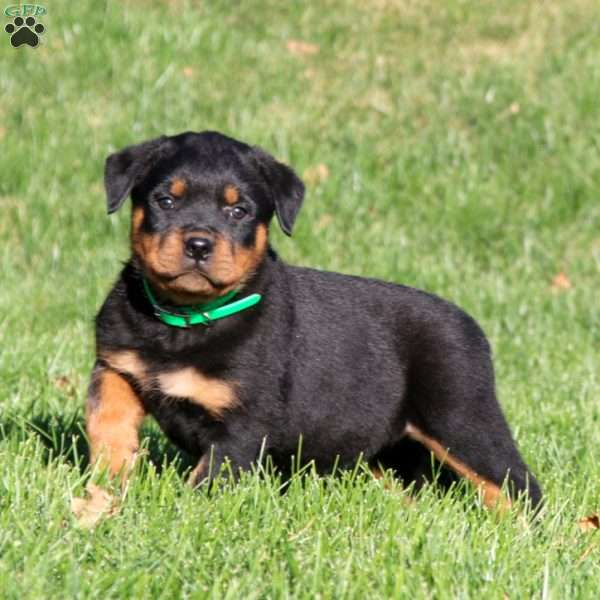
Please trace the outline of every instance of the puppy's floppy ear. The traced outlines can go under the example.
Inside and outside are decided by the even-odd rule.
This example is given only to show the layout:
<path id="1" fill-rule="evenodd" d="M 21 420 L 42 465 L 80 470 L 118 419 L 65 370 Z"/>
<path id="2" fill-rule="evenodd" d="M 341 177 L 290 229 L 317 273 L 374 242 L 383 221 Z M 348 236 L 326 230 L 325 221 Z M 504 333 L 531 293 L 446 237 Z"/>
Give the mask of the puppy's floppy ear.
<path id="1" fill-rule="evenodd" d="M 303 201 L 305 189 L 303 182 L 290 167 L 277 161 L 270 155 L 258 147 L 253 147 L 253 154 L 258 163 L 259 168 L 270 190 L 275 212 L 280 226 L 284 233 L 291 236 L 294 223 Z"/>
<path id="2" fill-rule="evenodd" d="M 116 153 L 109 155 L 106 160 L 104 180 L 107 199 L 107 208 L 108 214 L 112 214 L 120 208 L 135 186 L 148 171 L 159 155 L 158 151 L 166 139 L 166 135 L 161 137 L 136 145 L 127 147 Z"/>

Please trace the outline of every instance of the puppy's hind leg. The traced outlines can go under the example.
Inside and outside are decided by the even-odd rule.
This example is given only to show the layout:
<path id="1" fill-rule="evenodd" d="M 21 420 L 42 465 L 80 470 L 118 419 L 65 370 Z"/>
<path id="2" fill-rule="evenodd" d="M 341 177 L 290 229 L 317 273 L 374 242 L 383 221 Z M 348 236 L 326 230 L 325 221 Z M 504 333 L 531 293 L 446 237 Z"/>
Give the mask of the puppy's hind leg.
<path id="1" fill-rule="evenodd" d="M 431 419 L 427 417 L 408 422 L 406 426 L 406 435 L 425 446 L 444 465 L 476 486 L 482 493 L 484 502 L 488 507 L 497 506 L 501 509 L 509 508 L 512 501 L 501 492 L 501 485 L 507 480 L 510 497 L 514 498 L 522 493 L 527 494 L 535 508 L 541 501 L 542 495 L 538 483 L 521 458 L 499 407 L 486 417 L 478 413 L 464 414 L 462 419 L 457 415 Z"/>
<path id="2" fill-rule="evenodd" d="M 430 356 L 436 364 L 426 364 L 426 376 L 413 373 L 413 385 L 408 401 L 406 435 L 420 443 L 431 451 L 440 462 L 481 489 L 485 505 L 506 508 L 520 494 L 527 494 L 535 508 L 541 503 L 542 494 L 536 479 L 522 460 L 495 395 L 494 378 L 491 361 L 485 347 L 475 354 L 470 347 L 466 352 L 444 352 L 442 356 L 434 350 Z M 510 499 L 501 494 L 501 486 L 507 481 Z"/>

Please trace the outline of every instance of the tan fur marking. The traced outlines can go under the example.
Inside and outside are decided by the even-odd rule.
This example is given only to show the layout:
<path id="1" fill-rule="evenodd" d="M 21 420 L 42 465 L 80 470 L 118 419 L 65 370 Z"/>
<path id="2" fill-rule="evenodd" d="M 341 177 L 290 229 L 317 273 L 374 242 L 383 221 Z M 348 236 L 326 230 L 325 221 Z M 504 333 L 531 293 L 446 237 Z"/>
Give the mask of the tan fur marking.
<path id="1" fill-rule="evenodd" d="M 488 507 L 497 507 L 502 511 L 508 510 L 511 506 L 511 502 L 497 485 L 481 476 L 471 469 L 465 464 L 453 456 L 436 440 L 427 435 L 411 424 L 407 424 L 406 433 L 410 438 L 420 443 L 433 453 L 438 460 L 449 467 L 460 476 L 468 480 L 481 491 L 484 504 Z"/>
<path id="2" fill-rule="evenodd" d="M 372 477 L 377 481 L 383 480 L 385 479 L 385 475 L 380 466 L 376 465 L 369 465 Z M 412 506 L 416 503 L 413 499 L 407 496 L 403 496 L 402 499 L 403 503 L 407 506 Z M 383 486 L 385 490 L 389 491 L 393 490 L 392 484 L 391 486 L 389 482 L 384 481 Z"/>
<path id="3" fill-rule="evenodd" d="M 138 206 L 133 209 L 132 214 L 132 234 L 138 232 L 144 219 L 144 208 Z"/>
<path id="4" fill-rule="evenodd" d="M 378 466 L 370 466 L 370 470 L 372 475 L 375 480 L 380 480 L 384 478 L 384 474 Z"/>
<path id="5" fill-rule="evenodd" d="M 145 415 L 145 411 L 139 398 L 126 380 L 116 372 L 107 369 L 100 372 L 99 377 L 98 397 L 89 399 L 86 412 L 86 428 L 90 444 L 90 457 L 92 465 L 97 462 L 107 467 L 111 476 L 121 473 L 123 480 L 125 480 L 134 463 L 139 444 L 138 432 Z"/>
<path id="6" fill-rule="evenodd" d="M 267 249 L 268 234 L 267 227 L 263 224 L 259 224 L 256 231 L 254 245 L 251 249 L 241 248 L 237 248 L 236 251 L 235 261 L 238 273 L 244 274 L 239 279 L 244 279 L 253 274 L 260 263 L 263 259 Z"/>
<path id="7" fill-rule="evenodd" d="M 230 184 L 224 187 L 224 199 L 227 205 L 233 205 L 238 202 L 239 196 L 239 190 L 234 185 Z"/>
<path id="8" fill-rule="evenodd" d="M 203 479 L 205 479 L 208 474 L 209 462 L 208 454 L 204 454 L 200 459 L 196 466 L 190 473 L 188 480 L 189 485 L 195 486 L 201 483 Z"/>
<path id="9" fill-rule="evenodd" d="M 134 254 L 139 257 L 145 267 L 146 275 L 159 295 L 180 304 L 188 304 L 213 298 L 217 295 L 214 288 L 208 280 L 200 274 L 193 271 L 181 272 L 182 266 L 185 234 L 179 230 L 169 231 L 163 235 L 156 233 L 146 233 L 132 229 L 132 249 Z"/>
<path id="10" fill-rule="evenodd" d="M 383 480 L 384 478 L 384 474 L 380 467 L 374 465 L 370 465 L 370 469 L 372 477 L 377 481 Z M 389 490 L 390 486 L 388 482 L 384 482 L 384 489 Z"/>
<path id="11" fill-rule="evenodd" d="M 235 406 L 237 401 L 233 385 L 225 381 L 205 376 L 192 367 L 188 367 L 177 371 L 160 374 L 158 380 L 162 392 L 169 396 L 187 399 L 197 404 L 216 417 L 220 417 L 224 411 Z"/>
<path id="12" fill-rule="evenodd" d="M 114 370 L 131 376 L 140 381 L 144 379 L 146 372 L 146 366 L 135 351 L 126 350 L 128 351 L 100 351 L 98 356 Z"/>
<path id="13" fill-rule="evenodd" d="M 206 267 L 208 276 L 214 282 L 218 282 L 218 289 L 205 277 L 197 271 L 182 271 L 185 234 L 178 230 L 170 231 L 164 234 L 146 233 L 135 227 L 138 218 L 136 213 L 132 229 L 132 250 L 144 266 L 145 273 L 160 296 L 181 304 L 190 304 L 208 300 L 242 287 L 254 273 L 265 255 L 268 243 L 268 231 L 266 225 L 261 224 L 257 227 L 254 244 L 249 248 L 238 246 L 222 235 L 215 236 L 213 255 Z"/>
<path id="14" fill-rule="evenodd" d="M 172 195 L 176 197 L 180 197 L 184 195 L 186 191 L 187 187 L 186 181 L 180 178 L 175 178 L 172 182 L 169 190 Z"/>
<path id="15" fill-rule="evenodd" d="M 220 236 L 215 240 L 214 253 L 214 265 L 212 272 L 216 279 L 226 283 L 226 288 L 221 291 L 222 295 L 242 285 L 252 276 L 263 259 L 267 248 L 268 235 L 267 228 L 263 223 L 257 227 L 254 245 L 248 248 L 235 245 Z"/>

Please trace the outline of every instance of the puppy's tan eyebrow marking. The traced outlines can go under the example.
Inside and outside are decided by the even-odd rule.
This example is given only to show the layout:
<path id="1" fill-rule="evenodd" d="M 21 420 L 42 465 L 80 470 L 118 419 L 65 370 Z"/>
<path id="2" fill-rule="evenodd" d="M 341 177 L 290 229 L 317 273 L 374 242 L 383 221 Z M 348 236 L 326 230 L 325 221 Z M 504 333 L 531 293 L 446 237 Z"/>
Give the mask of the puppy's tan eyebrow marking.
<path id="1" fill-rule="evenodd" d="M 176 178 L 172 181 L 169 192 L 174 196 L 179 197 L 183 196 L 187 189 L 187 185 L 185 181 L 181 178 Z"/>
<path id="2" fill-rule="evenodd" d="M 224 198 L 225 202 L 229 205 L 233 205 L 238 201 L 239 197 L 239 191 L 237 187 L 231 184 L 227 184 L 224 189 Z"/>

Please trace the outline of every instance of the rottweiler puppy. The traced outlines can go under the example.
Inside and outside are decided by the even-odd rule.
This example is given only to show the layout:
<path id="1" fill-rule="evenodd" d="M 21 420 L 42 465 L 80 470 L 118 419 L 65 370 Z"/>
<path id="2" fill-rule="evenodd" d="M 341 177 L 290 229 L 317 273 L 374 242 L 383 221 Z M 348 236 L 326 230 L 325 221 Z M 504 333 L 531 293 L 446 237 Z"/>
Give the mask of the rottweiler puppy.
<path id="1" fill-rule="evenodd" d="M 431 468 L 431 452 L 451 471 L 480 487 L 485 503 L 507 505 L 522 492 L 536 505 L 541 501 L 540 487 L 520 456 L 496 397 L 490 347 L 477 323 L 456 306 L 429 293 L 392 283 L 292 266 L 280 260 L 269 244 L 269 225 L 274 214 L 282 230 L 290 236 L 304 196 L 304 185 L 292 169 L 258 148 L 211 131 L 156 138 L 108 156 L 105 173 L 108 213 L 113 213 L 131 196 L 131 256 L 96 318 L 97 359 L 92 374 L 86 413 L 92 462 L 101 461 L 112 475 L 128 473 L 138 450 L 138 431 L 145 415 L 152 415 L 169 438 L 199 461 L 190 478 L 194 484 L 212 480 L 227 462 L 231 474 L 248 468 L 267 455 L 286 474 L 301 442 L 301 460 L 312 462 L 320 472 L 354 465 L 360 456 L 371 464 L 394 468 L 402 477 L 422 479 Z M 510 497 L 501 493 L 505 480 Z"/>

